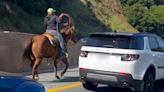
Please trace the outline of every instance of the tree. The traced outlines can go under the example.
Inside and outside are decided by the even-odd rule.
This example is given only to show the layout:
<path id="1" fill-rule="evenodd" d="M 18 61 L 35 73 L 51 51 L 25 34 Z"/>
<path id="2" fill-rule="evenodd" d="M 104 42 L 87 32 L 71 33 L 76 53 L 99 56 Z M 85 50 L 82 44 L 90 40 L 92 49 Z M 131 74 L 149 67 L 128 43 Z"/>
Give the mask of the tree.
<path id="1" fill-rule="evenodd" d="M 144 0 L 144 2 L 143 2 L 140 0 L 133 0 L 135 1 L 129 0 L 124 0 L 123 5 L 124 9 L 124 13 L 128 19 L 131 24 L 137 29 L 141 32 L 150 32 L 155 33 L 160 35 L 164 33 L 164 6 L 162 5 L 157 5 L 155 1 L 154 3 L 154 0 Z M 136 2 L 138 3 L 133 3 Z"/>

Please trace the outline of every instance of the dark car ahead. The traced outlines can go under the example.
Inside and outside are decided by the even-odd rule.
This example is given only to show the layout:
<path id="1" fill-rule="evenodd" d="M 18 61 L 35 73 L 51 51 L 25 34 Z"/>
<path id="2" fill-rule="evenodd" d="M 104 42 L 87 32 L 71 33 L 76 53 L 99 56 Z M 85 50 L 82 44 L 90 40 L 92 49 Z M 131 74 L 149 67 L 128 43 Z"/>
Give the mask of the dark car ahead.
<path id="1" fill-rule="evenodd" d="M 46 88 L 41 84 L 32 80 L 29 78 L 13 74 L 2 72 L 0 72 L 0 92 L 46 92 Z"/>

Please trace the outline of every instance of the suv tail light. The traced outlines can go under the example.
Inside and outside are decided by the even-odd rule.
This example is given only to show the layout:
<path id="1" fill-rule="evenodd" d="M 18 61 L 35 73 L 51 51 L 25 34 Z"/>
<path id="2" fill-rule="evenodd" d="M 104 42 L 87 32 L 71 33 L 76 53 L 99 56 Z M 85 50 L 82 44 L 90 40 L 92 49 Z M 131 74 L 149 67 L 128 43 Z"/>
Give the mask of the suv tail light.
<path id="1" fill-rule="evenodd" d="M 137 54 L 125 54 L 127 55 L 122 55 L 121 57 L 121 61 L 134 61 L 139 59 L 139 55 Z"/>
<path id="2" fill-rule="evenodd" d="M 83 57 L 87 57 L 88 53 L 87 51 L 81 51 L 80 56 Z"/>

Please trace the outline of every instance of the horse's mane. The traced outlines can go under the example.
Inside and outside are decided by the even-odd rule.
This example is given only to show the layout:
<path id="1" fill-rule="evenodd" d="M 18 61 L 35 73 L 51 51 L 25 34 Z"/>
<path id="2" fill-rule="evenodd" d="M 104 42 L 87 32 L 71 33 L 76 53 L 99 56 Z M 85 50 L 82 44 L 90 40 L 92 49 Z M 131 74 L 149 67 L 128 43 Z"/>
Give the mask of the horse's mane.
<path id="1" fill-rule="evenodd" d="M 60 30 L 61 34 L 67 34 L 69 33 L 73 34 L 73 32 L 75 29 L 72 17 L 68 14 L 67 13 L 63 13 L 62 19 L 64 16 L 68 18 L 66 22 L 65 23 L 61 23 L 61 26 Z"/>

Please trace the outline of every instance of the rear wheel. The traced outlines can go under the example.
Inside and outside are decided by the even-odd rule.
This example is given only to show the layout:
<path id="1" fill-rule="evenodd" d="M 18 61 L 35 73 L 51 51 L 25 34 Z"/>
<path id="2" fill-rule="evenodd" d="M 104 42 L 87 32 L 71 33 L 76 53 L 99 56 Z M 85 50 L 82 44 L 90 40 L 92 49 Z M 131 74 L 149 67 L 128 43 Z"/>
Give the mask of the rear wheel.
<path id="1" fill-rule="evenodd" d="M 149 71 L 148 71 L 145 76 L 143 82 L 144 80 L 143 88 L 142 86 L 143 90 L 139 92 L 153 92 L 154 90 L 155 76 L 153 72 Z"/>
<path id="2" fill-rule="evenodd" d="M 97 84 L 93 84 L 92 82 L 87 81 L 84 83 L 82 83 L 84 88 L 88 90 L 90 90 L 95 91 L 97 87 Z"/>

